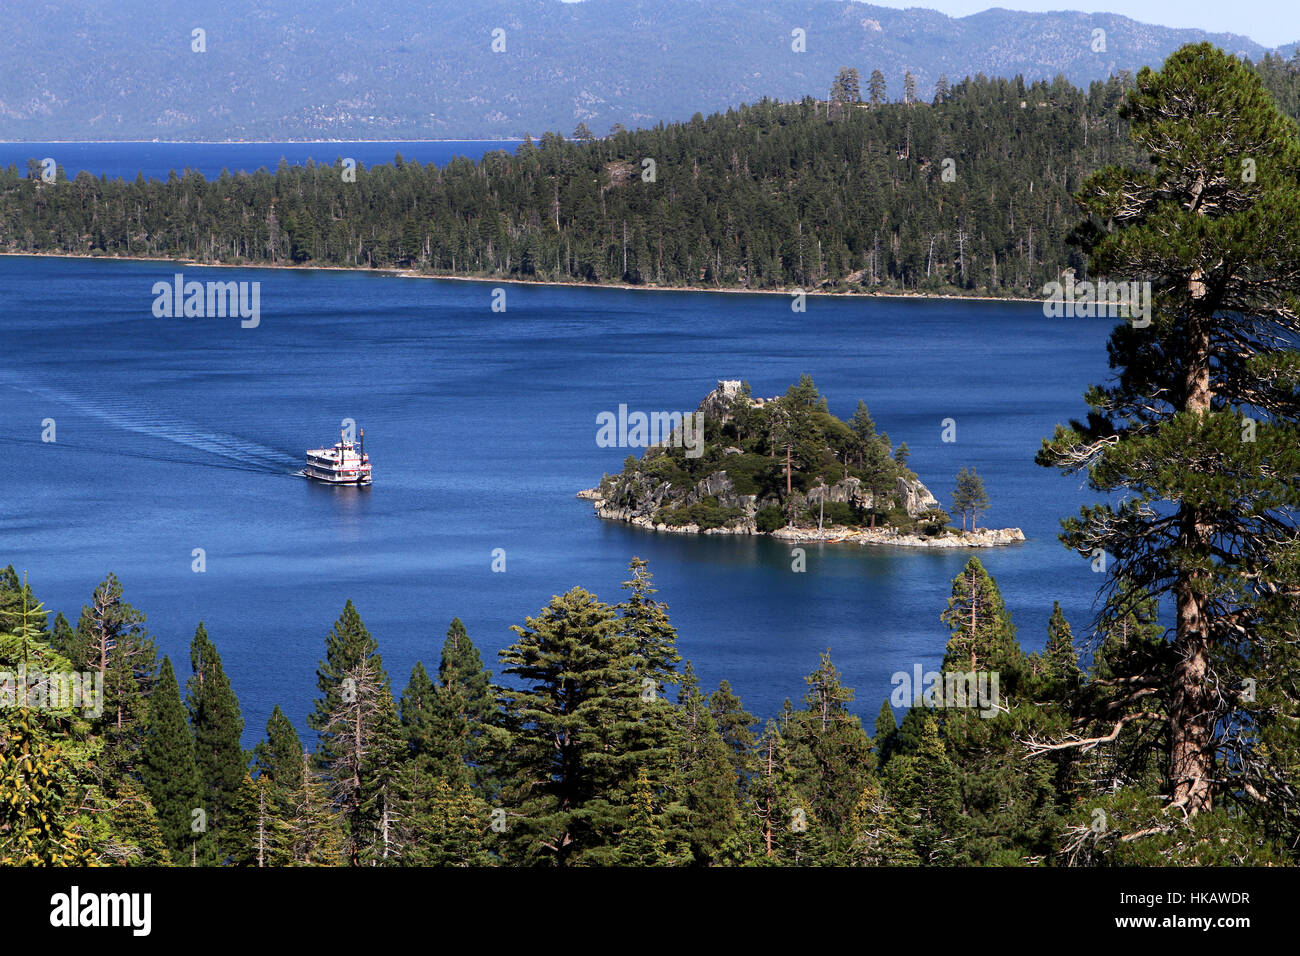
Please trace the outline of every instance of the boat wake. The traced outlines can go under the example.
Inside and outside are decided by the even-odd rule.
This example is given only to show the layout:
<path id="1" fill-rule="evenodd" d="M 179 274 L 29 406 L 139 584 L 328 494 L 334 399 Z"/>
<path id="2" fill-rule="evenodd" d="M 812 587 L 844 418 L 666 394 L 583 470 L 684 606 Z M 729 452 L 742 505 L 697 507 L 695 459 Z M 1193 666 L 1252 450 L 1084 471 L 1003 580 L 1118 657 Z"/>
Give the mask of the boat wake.
<path id="1" fill-rule="evenodd" d="M 44 444 L 38 440 L 22 440 L 0 436 L 0 443 L 12 445 L 38 445 L 44 448 L 53 448 L 57 450 L 68 450 L 103 457 L 127 457 L 140 460 L 226 470 L 265 475 L 275 475 L 289 477 L 300 476 L 301 472 L 291 472 L 283 468 L 270 467 L 253 464 L 239 464 L 229 461 L 206 460 L 126 451 L 119 447 L 107 448 L 76 444 L 61 439 L 54 443 Z"/>
<path id="2" fill-rule="evenodd" d="M 200 453 L 192 457 L 171 456 L 142 450 L 126 451 L 117 446 L 111 449 L 95 448 L 58 440 L 54 443 L 58 447 L 172 463 L 189 464 L 266 474 L 286 474 L 301 467 L 300 457 L 238 436 L 208 430 L 196 423 L 155 417 L 144 402 L 125 400 L 108 405 L 102 402 L 43 387 L 20 386 L 26 391 L 69 407 L 77 412 L 130 432 L 176 445 Z M 31 443 L 8 439 L 7 441 L 20 444 Z"/>

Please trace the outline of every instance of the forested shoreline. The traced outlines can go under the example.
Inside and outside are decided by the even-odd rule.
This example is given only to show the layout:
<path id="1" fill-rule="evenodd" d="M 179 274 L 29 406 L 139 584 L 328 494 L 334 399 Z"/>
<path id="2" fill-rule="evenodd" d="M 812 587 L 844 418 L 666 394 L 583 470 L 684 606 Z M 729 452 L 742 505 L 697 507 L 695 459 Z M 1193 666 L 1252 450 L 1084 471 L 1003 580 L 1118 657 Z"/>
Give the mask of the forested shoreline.
<path id="1" fill-rule="evenodd" d="M 946 104 L 841 108 L 830 122 L 826 103 L 763 103 L 680 124 L 579 143 L 552 132 L 515 150 L 436 167 L 403 162 L 355 170 L 355 182 L 346 181 L 343 165 L 292 167 L 207 181 L 196 173 L 160 181 L 104 182 L 84 173 L 69 182 L 42 183 L 38 170 L 0 172 L 0 248 L 11 251 L 160 256 L 225 263 L 310 264 L 417 270 L 500 278 L 706 287 L 971 291 L 1030 295 L 1068 264 L 1065 242 L 1073 217 L 1069 196 L 1090 170 L 1119 157 L 1125 142 L 1113 116 L 1121 91 L 1118 81 L 1088 97 L 1064 83 L 1023 88 L 1007 81 L 973 81 L 953 89 Z M 1088 159 L 1081 156 L 1088 107 L 1094 126 Z M 955 162 L 956 181 L 941 181 L 943 159 Z M 1057 161 L 1045 176 L 1041 161 L 1049 156 Z"/>
<path id="2" fill-rule="evenodd" d="M 161 181 L 98 179 L 88 173 L 43 182 L 37 162 L 0 171 L 0 251 L 155 257 L 219 264 L 306 265 L 396 269 L 499 279 L 766 290 L 918 292 L 1033 297 L 1065 268 L 1086 272 L 1086 255 L 1070 241 L 1077 214 L 1072 197 L 1087 175 L 1106 164 L 1140 161 L 1116 109 L 1132 79 L 1123 75 L 1082 92 L 1067 83 L 977 78 L 939 87 L 932 102 L 861 102 L 837 80 L 832 99 L 789 104 L 767 101 L 692 121 L 594 138 L 582 128 L 569 141 L 556 132 L 522 144 L 513 155 L 500 151 L 438 167 L 403 161 L 349 171 L 342 162 L 207 179 L 192 171 Z M 1295 64 L 1270 57 L 1258 69 L 1285 108 L 1294 111 L 1300 82 Z"/>
<path id="3" fill-rule="evenodd" d="M 213 865 L 1096 865 L 1150 863 L 1280 863 L 1294 853 L 1272 820 L 1237 807 L 1206 816 L 1189 836 L 1159 817 L 1159 759 L 1146 739 L 1126 739 L 1080 754 L 1065 750 L 1025 760 L 1021 738 L 1064 734 L 1079 692 L 1116 697 L 1108 682 L 1124 658 L 1161 642 L 1153 602 L 1104 627 L 1092 663 L 1081 667 L 1068 621 L 1056 607 L 1042 653 L 1024 653 L 996 583 L 973 557 L 956 579 L 941 620 L 950 630 L 942 674 L 994 673 L 993 695 L 953 704 L 951 680 L 924 689 L 894 676 L 893 705 L 912 703 L 899 724 L 887 698 L 869 734 L 847 707 L 855 698 L 826 652 L 805 680 L 806 694 L 765 721 L 748 714 L 726 680 L 709 693 L 676 651 L 676 634 L 644 561 L 633 559 L 621 602 L 609 605 L 579 587 L 552 599 L 499 654 L 503 682 L 496 683 L 459 620 L 451 620 L 436 671 L 417 661 L 401 694 L 394 695 L 378 645 L 350 600 L 326 638 L 308 723 L 317 737 L 306 746 L 278 705 L 253 751 L 241 749 L 242 714 L 213 637 L 199 624 L 184 669 L 162 656 L 113 574 L 97 587 L 74 627 L 60 613 L 51 618 L 11 566 L 0 574 L 0 672 L 8 672 L 0 780 L 0 864 Z M 46 701 L 42 676 L 103 669 L 104 696 L 100 715 Z M 12 707 L 23 661 L 26 692 L 40 706 Z M 1119 835 L 1154 824 L 1148 839 L 1126 843 Z M 1109 834 L 1095 832 L 1098 809 L 1111 821 Z"/>

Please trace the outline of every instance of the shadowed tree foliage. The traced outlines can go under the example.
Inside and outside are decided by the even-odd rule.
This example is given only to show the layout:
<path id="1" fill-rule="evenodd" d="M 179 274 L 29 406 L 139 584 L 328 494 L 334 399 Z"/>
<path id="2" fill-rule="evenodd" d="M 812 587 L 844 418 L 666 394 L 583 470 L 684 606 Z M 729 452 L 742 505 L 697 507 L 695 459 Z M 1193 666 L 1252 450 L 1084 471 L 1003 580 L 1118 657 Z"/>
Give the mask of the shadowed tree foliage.
<path id="1" fill-rule="evenodd" d="M 211 812 L 195 757 L 195 746 L 170 659 L 164 656 L 155 689 L 149 700 L 148 722 L 141 758 L 141 777 L 158 816 L 158 826 L 175 863 L 188 863 L 199 856 L 198 843 L 204 843 L 204 857 L 210 861 L 208 851 L 213 849 L 207 838 Z"/>
<path id="2" fill-rule="evenodd" d="M 239 704 L 224 670 L 221 659 L 201 622 L 197 628 L 190 649 L 192 675 L 187 682 L 187 704 L 194 740 L 196 761 L 205 804 L 209 809 L 209 827 L 217 836 L 218 843 L 228 814 L 248 775 L 248 758 L 241 746 L 243 722 Z"/>
<path id="3" fill-rule="evenodd" d="M 479 651 L 470 639 L 462 622 L 457 617 L 450 624 L 442 650 L 438 675 L 438 704 L 439 722 L 447 735 L 458 740 L 461 758 L 469 770 L 471 782 L 482 788 L 488 785 L 487 768 L 488 757 L 495 735 L 495 700 L 491 683 L 491 672 L 485 669 Z"/>
<path id="4" fill-rule="evenodd" d="M 417 661 L 400 702 L 401 720 L 408 745 L 414 758 L 423 765 L 425 772 L 441 778 L 456 786 L 473 783 L 481 790 L 492 791 L 490 767 L 494 740 L 497 735 L 496 706 L 491 684 L 491 674 L 484 669 L 480 654 L 470 639 L 462 622 L 457 618 L 451 622 L 442 649 L 437 683 L 430 678 L 422 662 Z"/>
<path id="5" fill-rule="evenodd" d="M 731 696 L 706 700 L 700 692 L 693 668 L 687 663 L 681 676 L 678 704 L 674 711 L 677 748 L 675 774 L 671 784 L 674 804 L 669 810 L 667 826 L 673 829 L 668 841 L 688 849 L 694 863 L 706 865 L 718 859 L 728 844 L 737 834 L 740 824 L 738 794 L 747 782 L 753 741 L 747 730 L 753 719 L 730 709 L 740 707 L 739 699 Z M 725 709 L 721 718 L 711 700 L 717 700 Z M 746 749 L 742 756 L 733 747 L 743 741 Z M 722 728 L 728 724 L 733 735 L 730 740 Z"/>
<path id="6" fill-rule="evenodd" d="M 738 780 L 742 785 L 753 768 L 754 729 L 756 722 L 754 716 L 745 710 L 741 700 L 732 690 L 731 684 L 725 679 L 719 682 L 718 688 L 709 698 L 709 707 L 720 734 L 728 749 L 729 758 Z"/>
<path id="7" fill-rule="evenodd" d="M 301 785 L 301 766 L 303 750 L 300 740 L 292 724 L 276 703 L 268 720 L 265 739 L 258 743 L 254 751 L 254 763 L 260 775 L 267 775 L 277 786 L 293 791 Z"/>
<path id="8" fill-rule="evenodd" d="M 941 736 L 939 723 L 931 713 L 914 707 L 909 714 L 916 713 L 920 724 L 919 738 L 914 749 L 899 754 L 889 761 L 884 772 L 884 783 L 892 805 L 898 809 L 897 828 L 910 844 L 911 854 L 903 854 L 904 860 L 912 854 L 925 865 L 960 865 L 968 861 L 964 846 L 967 827 L 961 815 L 961 792 L 958 774 Z"/>

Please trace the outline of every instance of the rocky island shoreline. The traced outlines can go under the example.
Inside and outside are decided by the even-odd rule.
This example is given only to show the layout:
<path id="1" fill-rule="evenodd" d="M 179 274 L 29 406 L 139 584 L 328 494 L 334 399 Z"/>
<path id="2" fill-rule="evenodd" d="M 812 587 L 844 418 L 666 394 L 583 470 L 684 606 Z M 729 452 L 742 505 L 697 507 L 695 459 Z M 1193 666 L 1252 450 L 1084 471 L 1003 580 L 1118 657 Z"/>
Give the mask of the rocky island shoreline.
<path id="1" fill-rule="evenodd" d="M 577 497 L 591 501 L 598 517 L 668 534 L 765 535 L 794 543 L 831 543 L 930 548 L 983 548 L 1007 546 L 1026 541 L 1020 528 L 958 530 L 933 494 L 906 466 L 906 445 L 894 451 L 886 434 L 878 435 L 863 403 L 849 424 L 831 416 L 807 376 L 780 398 L 752 398 L 746 383 L 722 379 L 697 407 L 695 420 L 703 422 L 704 447 L 687 456 L 679 430 L 646 450 L 640 460 L 629 455 L 620 474 L 606 475 L 596 487 L 577 492 Z"/>

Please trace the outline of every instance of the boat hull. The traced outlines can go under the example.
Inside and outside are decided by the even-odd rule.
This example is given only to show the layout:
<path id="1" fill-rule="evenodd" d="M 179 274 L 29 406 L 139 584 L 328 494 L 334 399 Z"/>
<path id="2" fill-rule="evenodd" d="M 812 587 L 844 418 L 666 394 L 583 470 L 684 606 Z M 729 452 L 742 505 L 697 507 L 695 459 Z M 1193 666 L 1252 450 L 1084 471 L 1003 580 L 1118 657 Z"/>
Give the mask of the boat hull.
<path id="1" fill-rule="evenodd" d="M 301 473 L 306 478 L 326 484 L 343 485 L 369 485 L 373 482 L 369 472 L 358 476 L 352 476 L 317 472 L 305 467 Z"/>

